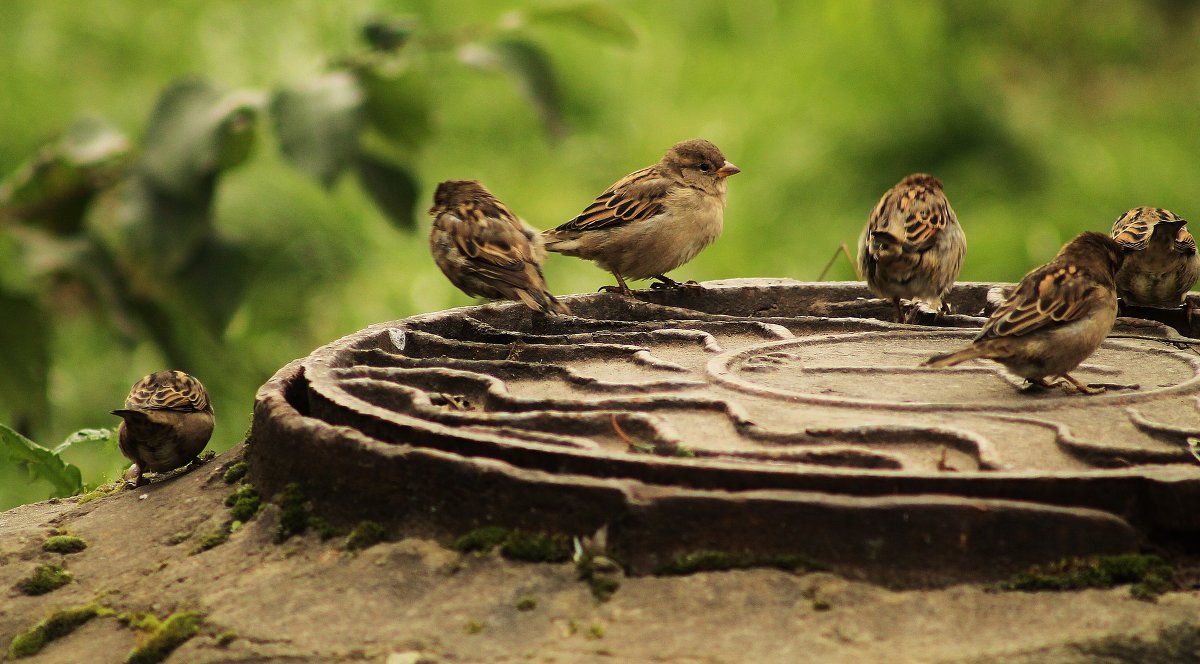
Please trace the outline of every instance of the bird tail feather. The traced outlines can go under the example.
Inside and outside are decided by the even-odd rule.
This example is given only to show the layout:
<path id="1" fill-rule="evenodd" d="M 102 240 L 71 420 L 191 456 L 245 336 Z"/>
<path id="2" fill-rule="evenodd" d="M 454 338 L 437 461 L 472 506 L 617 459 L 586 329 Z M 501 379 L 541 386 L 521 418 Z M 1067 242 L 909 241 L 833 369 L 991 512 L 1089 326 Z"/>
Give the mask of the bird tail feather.
<path id="1" fill-rule="evenodd" d="M 984 349 L 976 345 L 973 345 L 957 351 L 932 356 L 920 366 L 939 368 L 953 366 L 969 360 L 976 359 L 982 357 L 986 354 Z"/>

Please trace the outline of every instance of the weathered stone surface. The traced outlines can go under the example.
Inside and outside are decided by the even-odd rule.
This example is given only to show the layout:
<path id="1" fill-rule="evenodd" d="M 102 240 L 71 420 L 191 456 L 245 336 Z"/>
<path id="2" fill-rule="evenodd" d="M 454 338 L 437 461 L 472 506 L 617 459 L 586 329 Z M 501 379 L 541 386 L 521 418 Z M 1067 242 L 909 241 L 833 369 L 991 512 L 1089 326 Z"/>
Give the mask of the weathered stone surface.
<path id="1" fill-rule="evenodd" d="M 1115 332 L 1157 339 L 1110 339 L 1075 375 L 1090 382 L 1138 384 L 1138 388 L 1085 397 L 1054 391 L 1026 393 L 997 365 L 978 361 L 950 371 L 917 367 L 930 354 L 968 343 L 988 305 L 990 284 L 962 284 L 949 300 L 957 313 L 935 327 L 890 323 L 892 309 L 855 284 L 809 284 L 779 280 L 735 280 L 705 284 L 707 288 L 641 292 L 639 301 L 605 293 L 568 298 L 573 317 L 549 318 L 510 303 L 469 307 L 378 325 L 343 338 L 284 368 L 259 391 L 249 452 L 252 479 L 267 494 L 298 480 L 322 512 L 338 520 L 376 519 L 415 533 L 450 536 L 486 523 L 586 536 L 606 527 L 609 550 L 639 574 L 693 549 L 806 554 L 838 569 L 901 583 L 934 583 L 963 578 L 996 578 L 1033 562 L 1187 541 L 1200 531 L 1200 467 L 1187 449 L 1187 437 L 1200 434 L 1200 360 L 1166 324 L 1124 318 Z"/>

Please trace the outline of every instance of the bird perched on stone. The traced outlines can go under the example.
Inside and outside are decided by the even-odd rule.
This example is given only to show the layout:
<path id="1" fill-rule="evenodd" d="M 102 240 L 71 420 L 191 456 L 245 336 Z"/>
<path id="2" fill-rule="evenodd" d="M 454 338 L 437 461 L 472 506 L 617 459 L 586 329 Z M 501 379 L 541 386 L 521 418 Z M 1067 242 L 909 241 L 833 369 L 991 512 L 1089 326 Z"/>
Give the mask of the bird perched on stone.
<path id="1" fill-rule="evenodd" d="M 133 385 L 122 409 L 110 411 L 123 419 L 118 428 L 119 446 L 122 453 L 134 463 L 129 472 L 133 477 L 134 484 L 139 486 L 145 483 L 143 472 L 166 472 L 180 467 L 197 458 L 210 439 L 214 425 L 214 412 L 205 388 L 198 379 L 181 371 L 161 371 L 145 376 Z"/>
<path id="2" fill-rule="evenodd" d="M 1127 305 L 1158 308 L 1178 308 L 1183 301 L 1184 296 L 1195 284 L 1200 274 L 1200 261 L 1195 240 L 1186 227 L 1187 221 L 1163 208 L 1136 207 L 1121 215 L 1113 225 L 1111 236 L 1128 251 L 1125 262 L 1116 277 L 1117 293 Z"/>
<path id="3" fill-rule="evenodd" d="M 521 220 L 478 181 L 458 180 L 441 182 L 435 192 L 433 205 L 428 212 L 434 217 L 428 241 L 435 263 L 452 283 L 466 294 L 493 299 L 507 299 L 520 302 L 534 310 L 549 314 L 566 314 L 570 311 L 547 290 L 541 266 L 545 256 L 542 240 L 537 231 Z"/>
<path id="4" fill-rule="evenodd" d="M 1120 243 L 1101 233 L 1084 232 L 1065 245 L 1052 261 L 1028 273 L 1009 296 L 993 313 L 971 345 L 964 349 L 930 358 L 923 366 L 946 367 L 977 358 L 994 360 L 1034 384 L 1046 387 L 1055 385 L 1046 378 L 1062 378 L 1064 387 L 1090 394 L 1101 392 L 1105 388 L 1083 384 L 1068 374 L 1096 350 L 1112 329 L 1117 314 L 1116 275 L 1126 256 Z"/>
<path id="5" fill-rule="evenodd" d="M 901 305 L 901 299 L 921 300 L 937 311 L 943 311 L 943 299 L 951 290 L 960 272 L 966 249 L 965 236 L 937 178 L 923 173 L 908 175 L 885 193 L 870 215 L 859 241 L 858 264 L 860 275 L 874 294 L 894 302 L 898 322 L 904 322 L 906 317 Z"/>
<path id="6" fill-rule="evenodd" d="M 625 176 L 611 186 L 575 218 L 555 228 L 543 232 L 547 250 L 591 260 L 614 275 L 618 285 L 605 287 L 600 290 L 632 295 L 625 280 L 657 279 L 656 287 L 677 287 L 682 285 L 667 277 L 666 273 L 690 261 L 722 233 L 728 177 L 741 171 L 729 162 L 715 145 L 704 139 L 693 139 L 678 143 L 668 150 L 659 162 Z"/>

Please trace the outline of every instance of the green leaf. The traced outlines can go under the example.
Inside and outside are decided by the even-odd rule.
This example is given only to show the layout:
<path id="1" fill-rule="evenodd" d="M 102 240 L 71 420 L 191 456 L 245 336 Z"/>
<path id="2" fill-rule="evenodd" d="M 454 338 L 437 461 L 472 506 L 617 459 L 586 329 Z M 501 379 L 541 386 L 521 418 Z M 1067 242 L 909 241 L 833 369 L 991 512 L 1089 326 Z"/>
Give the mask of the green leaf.
<path id="1" fill-rule="evenodd" d="M 0 464 L 8 466 L 19 466 L 25 469 L 30 482 L 45 480 L 55 487 L 50 497 L 64 497 L 73 495 L 82 490 L 83 486 L 79 468 L 65 462 L 52 451 L 38 445 L 7 426 L 0 424 Z"/>
<path id="2" fill-rule="evenodd" d="M 203 79 L 191 78 L 172 83 L 160 96 L 147 127 L 141 164 L 141 168 L 155 188 L 179 198 L 188 199 L 206 196 L 210 191 L 213 180 L 220 171 L 240 164 L 248 157 L 254 141 L 254 124 L 262 101 L 256 93 L 240 92 L 228 94 Z"/>
<path id="3" fill-rule="evenodd" d="M 393 52 L 398 50 L 406 43 L 416 27 L 416 20 L 410 17 L 395 17 L 377 16 L 364 23 L 361 29 L 361 35 L 372 49 L 383 52 Z"/>
<path id="4" fill-rule="evenodd" d="M 61 234 L 73 233 L 79 229 L 86 204 L 95 191 L 111 182 L 126 166 L 130 153 L 130 144 L 125 136 L 98 118 L 84 117 L 74 123 L 61 138 L 47 145 L 0 184 L 0 216 L 9 215 L 39 222 L 51 231 Z"/>
<path id="5" fill-rule="evenodd" d="M 253 262 L 249 252 L 241 245 L 213 235 L 200 245 L 194 258 L 177 276 L 182 298 L 195 312 L 199 321 L 214 338 L 221 338 L 230 320 L 241 304 L 253 277 Z"/>
<path id="6" fill-rule="evenodd" d="M 417 180 L 409 169 L 394 162 L 365 153 L 360 155 L 357 164 L 358 176 L 363 187 L 389 219 L 401 229 L 410 231 L 416 227 L 416 204 L 420 189 Z"/>
<path id="7" fill-rule="evenodd" d="M 397 60 L 372 60 L 355 65 L 352 72 L 358 80 L 365 95 L 366 120 L 384 136 L 400 145 L 411 149 L 419 147 L 426 142 L 432 131 L 429 86 L 422 70 Z"/>
<path id="8" fill-rule="evenodd" d="M 565 126 L 562 115 L 563 106 L 558 82 L 548 55 L 538 44 L 522 39 L 503 39 L 487 44 L 471 44 L 460 51 L 460 59 L 466 64 L 486 70 L 499 69 L 508 73 L 537 110 L 544 125 L 553 138 L 562 138 L 565 134 Z"/>
<path id="9" fill-rule="evenodd" d="M 637 35 L 633 28 L 620 13 L 607 4 L 597 3 L 581 3 L 581 4 L 556 7 L 549 7 L 531 10 L 525 14 L 530 23 L 542 23 L 575 28 L 590 37 L 604 39 L 627 46 L 637 43 Z"/>
<path id="10" fill-rule="evenodd" d="M 280 90 L 272 100 L 271 109 L 281 151 L 294 165 L 327 187 L 331 186 L 356 155 L 358 135 L 362 124 L 364 94 L 355 77 L 346 71 L 337 71 L 313 80 L 301 87 Z"/>
<path id="11" fill-rule="evenodd" d="M 48 378 L 50 360 L 49 346 L 52 335 L 49 314 L 34 297 L 0 291 L 0 387 L 0 415 L 7 417 L 20 428 L 27 431 L 43 426 L 49 417 Z"/>
<path id="12" fill-rule="evenodd" d="M 89 428 L 79 430 L 71 434 L 51 452 L 56 455 L 61 455 L 73 445 L 81 443 L 96 443 L 108 446 L 114 450 L 118 449 L 118 437 L 116 428 Z"/>

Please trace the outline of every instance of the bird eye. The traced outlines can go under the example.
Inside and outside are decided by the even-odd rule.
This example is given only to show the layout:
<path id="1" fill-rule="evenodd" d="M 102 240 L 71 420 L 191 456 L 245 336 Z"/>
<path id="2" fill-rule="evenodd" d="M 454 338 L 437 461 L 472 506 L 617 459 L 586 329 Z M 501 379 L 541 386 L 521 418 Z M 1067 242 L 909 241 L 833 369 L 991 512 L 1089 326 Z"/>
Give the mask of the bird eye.
<path id="1" fill-rule="evenodd" d="M 707 163 L 701 163 L 699 167 L 701 171 L 706 173 L 710 171 L 711 170 L 711 166 Z"/>

